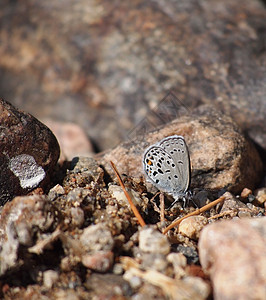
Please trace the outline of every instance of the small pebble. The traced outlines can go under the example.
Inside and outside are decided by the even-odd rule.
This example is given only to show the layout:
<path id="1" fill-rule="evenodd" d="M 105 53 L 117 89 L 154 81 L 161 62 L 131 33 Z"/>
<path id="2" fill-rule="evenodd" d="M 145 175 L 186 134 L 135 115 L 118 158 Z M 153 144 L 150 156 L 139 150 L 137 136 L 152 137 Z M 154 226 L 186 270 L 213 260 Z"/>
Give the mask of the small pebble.
<path id="1" fill-rule="evenodd" d="M 184 282 L 190 285 L 191 285 L 195 291 L 198 296 L 198 299 L 207 299 L 210 293 L 211 289 L 208 283 L 207 283 L 202 279 L 200 277 L 188 276 L 184 278 Z"/>
<path id="2" fill-rule="evenodd" d="M 89 193 L 89 191 L 85 189 L 78 187 L 70 191 L 67 196 L 67 201 L 72 203 L 72 205 L 77 206 L 79 206 L 86 197 L 88 197 Z"/>
<path id="3" fill-rule="evenodd" d="M 198 240 L 200 232 L 205 225 L 208 224 L 208 221 L 206 217 L 202 216 L 192 216 L 183 220 L 179 225 L 178 232 L 192 239 L 197 240 Z"/>
<path id="4" fill-rule="evenodd" d="M 82 245 L 86 251 L 91 251 L 95 252 L 103 250 L 105 251 L 112 250 L 114 245 L 114 240 L 110 231 L 106 226 L 101 223 L 100 223 L 96 225 L 90 225 L 89 227 L 85 228 L 81 236 L 80 237 L 80 241 Z"/>
<path id="5" fill-rule="evenodd" d="M 56 300 L 79 300 L 80 298 L 77 294 L 75 290 L 70 289 L 66 289 L 66 290 L 61 289 L 56 291 L 55 292 L 54 296 Z"/>
<path id="6" fill-rule="evenodd" d="M 43 273 L 43 282 L 44 286 L 50 289 L 55 283 L 58 279 L 59 278 L 59 274 L 56 271 L 52 270 L 48 270 L 44 272 Z"/>
<path id="7" fill-rule="evenodd" d="M 162 273 L 165 273 L 168 266 L 168 262 L 166 259 L 165 255 L 164 255 L 160 253 L 142 253 L 141 261 L 142 260 L 141 266 L 145 269 L 150 269 L 155 270 Z"/>
<path id="8" fill-rule="evenodd" d="M 91 156 L 93 152 L 93 147 L 86 134 L 82 128 L 77 124 L 69 122 L 61 122 L 50 119 L 45 119 L 44 122 L 52 131 L 55 135 L 58 140 L 61 149 L 60 158 L 59 162 L 70 161 L 73 157 L 80 156 Z"/>
<path id="9" fill-rule="evenodd" d="M 120 186 L 115 185 L 111 184 L 113 185 L 109 185 L 108 190 L 109 192 L 112 196 L 114 198 L 119 202 L 121 206 L 126 206 L 130 207 L 130 206 L 123 190 Z M 128 192 L 132 200 L 135 205 L 140 205 L 142 202 L 142 200 L 139 194 L 135 191 L 131 189 L 127 189 Z"/>
<path id="10" fill-rule="evenodd" d="M 123 274 L 124 270 L 123 269 L 123 265 L 119 263 L 115 263 L 117 264 L 114 264 L 113 269 L 113 273 L 117 275 L 119 275 Z"/>
<path id="11" fill-rule="evenodd" d="M 71 207 L 70 211 L 71 213 L 71 224 L 79 228 L 83 225 L 84 221 L 84 214 L 83 210 L 79 207 Z"/>
<path id="12" fill-rule="evenodd" d="M 256 204 L 261 205 L 266 202 L 266 187 L 262 187 L 264 188 L 257 189 L 254 193 Z"/>
<path id="13" fill-rule="evenodd" d="M 246 188 L 244 188 L 241 193 L 241 198 L 247 198 L 251 193 L 252 195 L 252 191 L 250 189 Z"/>
<path id="14" fill-rule="evenodd" d="M 88 268 L 94 270 L 98 272 L 106 272 L 110 269 L 113 264 L 114 256 L 113 252 L 109 251 L 99 251 L 93 254 L 85 254 L 82 256 L 82 260 L 81 260 L 83 265 Z"/>
<path id="15" fill-rule="evenodd" d="M 123 276 L 123 277 L 130 285 L 133 289 L 137 289 L 140 288 L 143 282 L 142 279 L 133 274 L 132 273 L 129 269 L 128 271 L 126 271 L 124 275 Z"/>
<path id="16" fill-rule="evenodd" d="M 58 184 L 56 185 L 51 189 L 50 190 L 48 194 L 49 199 L 53 200 L 52 201 L 56 198 L 61 195 L 64 195 L 65 194 L 65 190 L 64 189 L 61 185 Z"/>
<path id="17" fill-rule="evenodd" d="M 231 210 L 242 208 L 246 208 L 247 207 L 246 204 L 235 198 L 231 193 L 227 192 L 223 194 L 225 195 L 226 199 L 224 202 L 220 211 L 220 213 L 227 212 Z"/>
<path id="18" fill-rule="evenodd" d="M 249 195 L 248 196 L 248 201 L 251 203 L 253 203 L 255 199 L 255 195 L 251 194 Z"/>
<path id="19" fill-rule="evenodd" d="M 181 244 L 180 244 L 176 247 L 175 251 L 183 254 L 187 259 L 188 264 L 194 264 L 198 263 L 199 259 L 197 251 L 193 247 L 185 246 Z"/>
<path id="20" fill-rule="evenodd" d="M 141 228 L 139 235 L 139 247 L 141 251 L 151 253 L 160 253 L 166 255 L 170 252 L 170 244 L 166 236 L 161 233 L 157 230 L 152 227 L 146 227 L 142 229 Z"/>
<path id="21" fill-rule="evenodd" d="M 168 253 L 167 259 L 173 266 L 174 268 L 175 278 L 177 278 L 179 279 L 186 275 L 185 268 L 187 265 L 187 260 L 185 256 L 181 253 L 170 253 L 169 255 Z"/>
<path id="22" fill-rule="evenodd" d="M 251 213 L 248 211 L 241 211 L 241 209 L 238 213 L 239 218 L 251 218 Z"/>

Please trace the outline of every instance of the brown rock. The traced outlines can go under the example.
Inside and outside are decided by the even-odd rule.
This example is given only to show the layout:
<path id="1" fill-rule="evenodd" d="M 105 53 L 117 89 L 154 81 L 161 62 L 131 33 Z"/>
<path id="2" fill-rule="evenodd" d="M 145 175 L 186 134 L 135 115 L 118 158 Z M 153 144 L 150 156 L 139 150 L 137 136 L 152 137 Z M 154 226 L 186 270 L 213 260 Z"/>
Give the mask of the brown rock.
<path id="1" fill-rule="evenodd" d="M 240 208 L 247 208 L 246 204 L 239 200 L 234 197 L 231 193 L 227 192 L 222 195 L 225 196 L 225 199 L 223 203 L 221 208 L 220 213 L 224 213 L 224 212 L 232 210 L 238 210 Z"/>
<path id="2" fill-rule="evenodd" d="M 152 227 L 145 227 L 143 228 L 142 228 L 139 234 L 139 247 L 141 251 L 149 253 L 156 253 L 165 255 L 169 254 L 170 250 L 170 244 L 166 236 L 161 233 L 157 230 Z"/>
<path id="3" fill-rule="evenodd" d="M 255 200 L 258 205 L 264 205 L 262 204 L 266 202 L 266 187 L 265 187 L 255 190 L 254 194 L 255 196 Z"/>
<path id="4" fill-rule="evenodd" d="M 244 188 L 241 193 L 241 198 L 245 198 L 243 199 L 248 198 L 248 196 L 252 194 L 252 191 L 250 189 Z"/>
<path id="5" fill-rule="evenodd" d="M 45 187 L 49 181 L 49 175 L 52 171 L 58 159 L 60 150 L 56 139 L 50 130 L 31 115 L 16 109 L 6 101 L 0 99 L 0 123 L 1 129 L 0 158 L 1 167 L 0 174 L 0 205 L 3 205 L 6 201 L 11 200 L 14 196 L 25 194 L 40 185 Z"/>
<path id="6" fill-rule="evenodd" d="M 70 211 L 72 219 L 71 217 L 71 224 L 74 226 L 81 227 L 83 225 L 84 221 L 84 212 L 81 208 L 77 207 L 71 207 Z"/>
<path id="7" fill-rule="evenodd" d="M 46 288 L 50 289 L 55 283 L 58 280 L 59 276 L 58 272 L 52 270 L 48 270 L 44 272 L 43 273 L 43 284 Z"/>
<path id="8" fill-rule="evenodd" d="M 208 222 L 207 218 L 203 216 L 192 216 L 183 220 L 179 225 L 178 229 L 179 233 L 180 233 L 192 239 L 197 240 L 198 240 L 200 233 L 200 232 L 203 228 Z"/>
<path id="9" fill-rule="evenodd" d="M 186 275 L 185 268 L 187 265 L 187 260 L 185 256 L 181 253 L 170 253 L 169 255 L 168 253 L 167 260 L 173 265 L 175 277 L 179 279 L 185 276 Z"/>
<path id="10" fill-rule="evenodd" d="M 114 240 L 110 231 L 106 226 L 100 223 L 101 224 L 94 225 L 88 226 L 90 227 L 85 228 L 80 238 L 80 241 L 82 245 L 84 251 L 91 252 L 91 253 L 101 251 L 101 250 L 106 251 L 112 250 L 114 245 Z"/>
<path id="11" fill-rule="evenodd" d="M 239 128 L 230 117 L 221 114 L 211 107 L 204 106 L 194 111 L 192 115 L 179 118 L 161 128 L 149 133 L 143 135 L 139 135 L 138 139 L 132 140 L 121 145 L 99 157 L 99 162 L 103 164 L 108 171 L 113 175 L 109 162 L 112 160 L 120 172 L 136 178 L 143 177 L 142 158 L 144 151 L 149 145 L 159 141 L 164 137 L 176 134 L 184 136 L 189 149 L 192 168 L 192 187 L 198 187 L 216 190 L 227 188 L 234 192 L 239 192 L 245 187 L 253 188 L 258 183 L 262 169 L 262 162 L 255 148 L 244 136 Z"/>
<path id="12" fill-rule="evenodd" d="M 113 252 L 111 251 L 98 251 L 98 252 L 91 254 L 85 254 L 82 256 L 82 260 L 81 260 L 83 265 L 88 268 L 94 270 L 98 272 L 105 272 L 109 270 L 113 264 L 114 256 Z"/>
<path id="13" fill-rule="evenodd" d="M 223 221 L 206 226 L 201 233 L 199 243 L 199 252 L 201 265 L 210 275 L 213 285 L 215 299 L 265 299 L 266 291 L 266 230 L 266 218 L 255 218 L 251 219 Z"/>
<path id="14" fill-rule="evenodd" d="M 168 262 L 166 259 L 166 256 L 158 251 L 159 252 L 153 252 L 147 253 L 149 252 L 144 253 L 140 256 L 136 255 L 136 258 L 140 258 L 141 256 L 141 268 L 144 269 L 154 270 L 164 274 L 168 273 L 167 272 L 169 263 Z"/>
<path id="15" fill-rule="evenodd" d="M 17 267 L 22 264 L 18 260 L 18 249 L 20 245 L 28 247 L 32 245 L 33 239 L 37 232 L 44 232 L 46 231 L 55 224 L 55 210 L 50 202 L 43 196 L 34 195 L 34 196 L 15 197 L 12 202 L 7 203 L 3 208 L 0 217 L 0 275 L 2 275 L 9 269 Z"/>
<path id="16" fill-rule="evenodd" d="M 113 198 L 117 198 L 116 199 L 122 206 L 126 206 L 130 207 L 130 206 L 123 190 L 120 186 L 114 185 L 109 185 L 108 190 L 110 194 L 111 194 Z M 142 204 L 140 203 L 144 201 L 141 196 L 141 195 L 132 189 L 127 189 L 128 194 L 130 195 L 131 199 L 136 206 Z M 144 199 L 147 201 L 149 200 Z"/>

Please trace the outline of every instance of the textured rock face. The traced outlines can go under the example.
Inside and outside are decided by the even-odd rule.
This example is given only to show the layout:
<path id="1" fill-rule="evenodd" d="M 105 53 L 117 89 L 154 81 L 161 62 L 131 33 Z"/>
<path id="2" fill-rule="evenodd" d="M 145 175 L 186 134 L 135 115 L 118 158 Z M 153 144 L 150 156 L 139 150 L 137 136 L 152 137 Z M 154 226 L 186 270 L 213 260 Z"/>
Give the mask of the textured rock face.
<path id="1" fill-rule="evenodd" d="M 56 139 L 51 131 L 44 125 L 32 116 L 28 114 L 16 109 L 6 101 L 0 99 L 0 161 L 1 165 L 0 174 L 0 205 L 3 205 L 6 201 L 10 200 L 17 195 L 22 195 L 26 193 L 40 185 L 45 186 L 49 181 L 49 175 L 53 169 L 58 159 L 60 150 Z"/>
<path id="2" fill-rule="evenodd" d="M 244 136 L 239 128 L 230 117 L 224 115 L 212 108 L 207 106 L 202 106 L 197 109 L 190 115 L 181 117 L 170 123 L 150 133 L 145 133 L 137 138 L 121 145 L 99 157 L 99 161 L 111 172 L 109 161 L 112 160 L 116 165 L 121 173 L 125 173 L 130 176 L 137 178 L 143 177 L 142 160 L 143 154 L 146 147 L 161 140 L 162 138 L 176 134 L 184 136 L 189 149 L 192 169 L 192 179 L 191 186 L 206 189 L 219 190 L 225 188 L 234 192 L 239 192 L 245 187 L 254 188 L 260 179 L 262 171 L 262 162 L 255 148 Z"/>
<path id="3" fill-rule="evenodd" d="M 261 0 L 225 0 L 217 5 L 217 0 L 203 1 L 169 1 L 165 0 L 147 1 L 134 1 L 119 3 L 102 0 L 89 2 L 84 0 L 70 1 L 63 3 L 59 0 L 45 3 L 31 0 L 19 1 L 1 0 L 0 5 L 0 34 L 1 38 L 0 51 L 1 58 L 0 65 L 1 80 L 0 85 L 0 94 L 41 119 L 48 116 L 79 123 L 97 143 L 101 149 L 106 149 L 119 143 L 126 135 L 165 95 L 167 90 L 174 89 L 177 96 L 187 105 L 196 106 L 200 103 L 211 103 L 234 118 L 241 126 L 247 130 L 256 142 L 266 149 L 265 118 L 266 114 L 265 89 L 265 78 L 266 66 L 264 37 L 265 31 L 265 9 Z"/>

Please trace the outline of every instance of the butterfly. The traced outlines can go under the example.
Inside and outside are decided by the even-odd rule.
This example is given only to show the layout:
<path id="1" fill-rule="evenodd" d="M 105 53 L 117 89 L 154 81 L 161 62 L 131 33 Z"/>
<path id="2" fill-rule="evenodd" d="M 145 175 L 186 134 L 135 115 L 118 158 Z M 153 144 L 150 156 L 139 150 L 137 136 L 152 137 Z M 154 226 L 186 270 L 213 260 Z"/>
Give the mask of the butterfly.
<path id="1" fill-rule="evenodd" d="M 143 158 L 143 166 L 144 172 L 151 183 L 160 190 L 166 192 L 174 197 L 175 200 L 171 207 L 181 198 L 184 202 L 185 206 L 191 176 L 189 151 L 184 138 L 178 135 L 172 135 L 164 138 L 157 143 L 152 145 L 145 150 Z"/>

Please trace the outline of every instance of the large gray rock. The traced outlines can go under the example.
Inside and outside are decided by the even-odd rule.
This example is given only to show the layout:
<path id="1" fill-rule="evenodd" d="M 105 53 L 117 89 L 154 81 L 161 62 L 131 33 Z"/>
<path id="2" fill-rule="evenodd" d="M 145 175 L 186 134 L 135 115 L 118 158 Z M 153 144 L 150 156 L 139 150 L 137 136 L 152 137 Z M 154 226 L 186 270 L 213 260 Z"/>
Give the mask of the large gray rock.
<path id="1" fill-rule="evenodd" d="M 218 190 L 225 188 L 234 192 L 239 192 L 245 187 L 254 188 L 261 178 L 262 168 L 262 163 L 260 157 L 252 143 L 246 139 L 240 129 L 230 117 L 220 113 L 211 107 L 203 106 L 194 111 L 191 115 L 183 116 L 164 126 L 157 129 L 152 132 L 137 136 L 137 138 L 122 144 L 113 149 L 98 156 L 99 162 L 103 164 L 108 171 L 113 175 L 113 172 L 110 167 L 110 161 L 114 162 L 120 172 L 136 178 L 140 178 L 144 176 L 142 165 L 142 159 L 145 148 L 167 136 L 170 136 L 175 134 L 184 136 L 188 146 L 190 155 L 192 170 L 192 188 L 196 187 L 205 189 Z"/>

